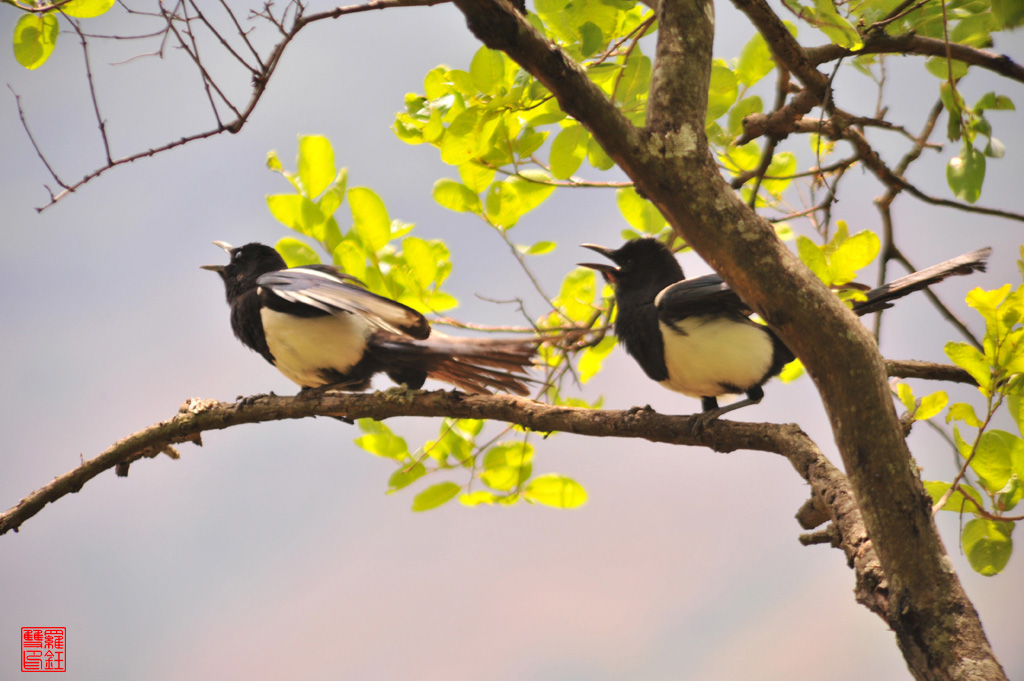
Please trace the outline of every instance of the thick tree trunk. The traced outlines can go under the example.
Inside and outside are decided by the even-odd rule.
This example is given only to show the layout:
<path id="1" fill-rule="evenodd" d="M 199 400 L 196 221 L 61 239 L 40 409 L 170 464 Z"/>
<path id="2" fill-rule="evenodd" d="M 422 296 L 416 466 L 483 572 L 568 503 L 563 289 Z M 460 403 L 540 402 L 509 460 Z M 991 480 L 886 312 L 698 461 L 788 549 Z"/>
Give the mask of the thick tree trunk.
<path id="1" fill-rule="evenodd" d="M 883 362 L 870 332 L 778 239 L 770 225 L 742 203 L 720 174 L 706 141 L 704 122 L 714 29 L 712 0 L 663 0 L 659 13 L 659 38 L 645 129 L 633 127 L 570 58 L 540 35 L 503 0 L 455 0 L 475 35 L 489 47 L 505 51 L 553 92 L 565 111 L 585 125 L 604 148 L 685 239 L 773 327 L 802 360 L 822 396 L 859 507 L 889 586 L 886 615 L 913 675 L 920 679 L 1002 679 L 1006 677 L 990 648 L 977 615 L 952 568 L 932 518 L 930 504 L 912 462 L 888 390 Z M 805 53 L 761 0 L 735 0 L 738 6 L 752 16 L 778 57 L 802 82 L 814 103 L 827 101 L 827 77 L 814 69 Z"/>

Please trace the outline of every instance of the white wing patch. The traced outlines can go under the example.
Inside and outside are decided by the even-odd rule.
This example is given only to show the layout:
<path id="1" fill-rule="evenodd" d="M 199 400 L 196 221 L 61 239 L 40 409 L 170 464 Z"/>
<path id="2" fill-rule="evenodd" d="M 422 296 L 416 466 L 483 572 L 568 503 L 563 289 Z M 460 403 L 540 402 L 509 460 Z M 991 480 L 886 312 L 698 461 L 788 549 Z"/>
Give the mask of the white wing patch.
<path id="1" fill-rule="evenodd" d="M 365 319 L 353 314 L 335 314 L 309 318 L 302 318 L 262 308 L 261 316 L 268 347 L 275 360 L 275 366 L 289 379 L 301 386 L 318 387 L 328 382 L 318 373 L 322 369 L 333 369 L 343 374 L 348 372 L 363 356 L 371 326 Z"/>
<path id="2" fill-rule="evenodd" d="M 676 324 L 686 335 L 677 332 L 663 322 L 658 322 L 665 342 L 665 355 L 669 378 L 660 382 L 666 388 L 693 397 L 715 397 L 732 392 L 725 385 L 737 387 L 743 392 L 759 383 L 768 371 L 773 359 L 774 347 L 766 332 L 753 323 L 717 316 L 696 316 L 682 320 Z"/>

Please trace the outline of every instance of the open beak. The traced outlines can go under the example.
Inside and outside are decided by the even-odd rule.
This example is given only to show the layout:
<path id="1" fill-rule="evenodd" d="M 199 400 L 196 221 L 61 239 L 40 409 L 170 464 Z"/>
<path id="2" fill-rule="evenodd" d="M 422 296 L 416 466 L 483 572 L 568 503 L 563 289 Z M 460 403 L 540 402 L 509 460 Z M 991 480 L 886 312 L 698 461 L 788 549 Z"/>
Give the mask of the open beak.
<path id="1" fill-rule="evenodd" d="M 221 273 L 225 270 L 225 265 L 204 265 L 199 268 L 206 270 Z M 229 243 L 220 241 L 211 242 L 225 251 L 230 255 L 234 248 Z"/>
<path id="2" fill-rule="evenodd" d="M 619 273 L 619 268 L 613 265 L 601 263 L 577 263 L 578 266 L 589 268 L 601 272 L 604 277 L 614 284 Z M 593 244 L 581 244 L 581 246 L 594 251 L 609 258 L 614 254 L 614 250 L 606 247 Z"/>

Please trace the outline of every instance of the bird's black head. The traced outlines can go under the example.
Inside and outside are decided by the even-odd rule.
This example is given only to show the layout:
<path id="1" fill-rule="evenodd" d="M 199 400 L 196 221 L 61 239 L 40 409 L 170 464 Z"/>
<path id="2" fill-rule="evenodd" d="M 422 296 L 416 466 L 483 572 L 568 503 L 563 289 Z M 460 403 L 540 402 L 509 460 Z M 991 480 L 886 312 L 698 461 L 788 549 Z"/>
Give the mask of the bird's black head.
<path id="1" fill-rule="evenodd" d="M 647 291 L 652 292 L 652 299 L 663 288 L 684 278 L 683 270 L 670 249 L 661 242 L 652 238 L 640 238 L 628 241 L 617 250 L 592 244 L 581 245 L 609 258 L 615 265 L 591 263 L 578 263 L 582 266 L 597 270 L 615 287 L 620 296 L 624 291 L 633 292 Z"/>
<path id="2" fill-rule="evenodd" d="M 268 246 L 254 242 L 235 248 L 224 242 L 213 242 L 228 253 L 231 259 L 228 265 L 206 265 L 201 268 L 216 272 L 220 275 L 225 284 L 227 296 L 229 302 L 246 292 L 255 288 L 257 280 L 261 275 L 286 268 L 286 263 L 276 250 Z"/>

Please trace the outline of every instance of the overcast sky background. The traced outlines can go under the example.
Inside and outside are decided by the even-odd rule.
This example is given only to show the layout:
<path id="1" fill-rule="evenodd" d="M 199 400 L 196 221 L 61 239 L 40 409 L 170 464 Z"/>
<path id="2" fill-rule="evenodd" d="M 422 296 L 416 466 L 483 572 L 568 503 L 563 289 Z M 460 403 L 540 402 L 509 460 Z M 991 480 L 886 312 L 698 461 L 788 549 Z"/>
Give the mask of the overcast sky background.
<path id="1" fill-rule="evenodd" d="M 574 512 L 527 506 L 467 509 L 455 503 L 425 515 L 409 512 L 414 490 L 385 496 L 391 464 L 353 446 L 354 427 L 322 419 L 241 427 L 204 435 L 204 448 L 182 445 L 180 462 L 163 457 L 134 464 L 127 480 L 107 472 L 0 539 L 0 678 L 12 678 L 18 668 L 18 629 L 23 626 L 66 626 L 69 680 L 317 679 L 554 681 L 910 678 L 890 631 L 852 598 L 853 576 L 838 550 L 800 546 L 794 515 L 809 491 L 785 460 L 774 455 L 558 436 L 539 445 L 534 471 L 569 474 L 587 486 L 590 502 Z M 435 179 L 455 175 L 433 148 L 405 146 L 388 128 L 407 91 L 422 92 L 422 76 L 437 63 L 466 69 L 478 46 L 453 6 L 359 14 L 310 27 L 290 46 L 263 101 L 241 135 L 216 137 L 113 171 L 42 213 L 49 177 L 23 132 L 11 91 L 0 93 L 1 346 L 4 378 L 0 395 L 0 506 L 4 507 L 132 432 L 172 415 L 189 396 L 222 399 L 270 391 L 292 395 L 296 387 L 231 336 L 221 282 L 198 265 L 224 261 L 212 240 L 274 242 L 287 232 L 269 216 L 263 196 L 289 190 L 283 179 L 263 167 L 271 148 L 293 169 L 297 134 L 324 134 L 332 140 L 339 165 L 349 167 L 349 186 L 370 186 L 382 196 L 392 217 L 417 223 L 416 235 L 447 240 L 453 255 L 452 291 L 462 300 L 457 316 L 482 323 L 516 323 L 515 311 L 474 298 L 523 296 L 530 286 L 500 241 L 472 218 L 442 210 L 429 196 Z M 107 66 L 153 47 L 121 43 L 92 52 L 96 82 L 115 155 L 132 153 L 211 126 L 197 74 L 181 53 Z M 7 53 L 0 57 L 1 79 L 20 95 L 30 125 L 53 167 L 68 181 L 99 166 L 102 155 L 75 37 L 64 32 L 49 63 L 28 73 Z M 900 245 L 920 268 L 986 244 L 996 247 L 988 273 L 945 283 L 937 291 L 980 331 L 961 301 L 967 290 L 1015 281 L 1020 224 L 933 208 L 903 196 L 895 208 Z M 518 243 L 557 239 L 558 251 L 535 262 L 548 290 L 585 254 L 578 242 L 617 243 L 623 226 L 611 191 L 561 192 L 513 230 Z M 1010 678 L 1024 678 L 1024 653 L 1019 630 L 1024 559 L 1016 554 L 1004 575 L 985 579 L 971 571 L 957 549 L 957 517 L 945 513 L 939 523 L 957 569 Z M 882 351 L 891 358 L 943 360 L 942 344 L 954 337 L 919 295 L 885 318 Z M 609 409 L 648 404 L 667 413 L 692 413 L 699 403 L 651 384 L 627 356 L 617 350 L 604 373 L 583 389 L 588 398 L 604 393 Z M 765 402 L 735 415 L 744 421 L 798 421 L 838 464 L 822 409 L 809 379 L 767 385 Z M 990 163 L 982 204 L 1020 211 L 1024 128 L 1017 113 L 993 112 L 990 118 L 1008 156 Z M 890 119 L 917 131 L 939 88 L 917 59 L 891 60 Z M 867 174 L 835 209 L 854 231 L 881 228 L 870 199 L 882 192 Z M 942 441 L 918 425 L 910 443 L 926 478 L 952 478 L 954 457 Z M 754 31 L 728 4 L 718 4 L 717 56 L 732 58 Z M 836 83 L 847 111 L 873 112 L 876 92 L 867 79 L 845 68 Z M 943 165 L 957 149 L 949 146 L 910 175 L 926 192 L 947 197 Z M 1020 84 L 974 77 L 963 86 L 969 103 L 993 87 L 1024 105 Z M 405 419 L 388 422 L 414 446 L 438 432 L 436 421 Z M 96 33 L 139 32 L 118 12 L 88 24 Z M 892 163 L 904 148 L 896 136 L 873 137 Z M 995 48 L 1024 59 L 1020 32 Z M 0 9 L 0 35 L 10 36 L 18 14 Z M 690 275 L 709 271 L 692 253 L 682 259 Z M 954 398 L 971 399 L 975 391 L 952 388 Z M 949 386 L 914 385 L 919 393 Z M 248 86 L 235 70 L 240 95 Z"/>

